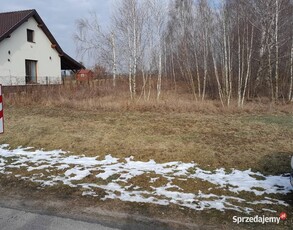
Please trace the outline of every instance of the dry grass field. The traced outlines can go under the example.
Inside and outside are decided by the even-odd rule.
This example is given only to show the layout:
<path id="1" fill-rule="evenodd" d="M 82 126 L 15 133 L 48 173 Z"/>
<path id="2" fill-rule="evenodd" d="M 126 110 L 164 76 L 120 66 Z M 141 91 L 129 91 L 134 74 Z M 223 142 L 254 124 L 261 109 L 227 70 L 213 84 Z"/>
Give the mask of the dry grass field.
<path id="1" fill-rule="evenodd" d="M 181 161 L 187 162 L 194 161 L 204 168 L 214 169 L 219 167 L 245 169 L 251 168 L 260 172 L 274 174 L 288 172 L 290 168 L 289 161 L 292 154 L 293 144 L 291 137 L 293 136 L 293 117 L 289 114 L 231 114 L 227 113 L 217 114 L 186 112 L 169 112 L 165 113 L 155 112 L 126 111 L 122 112 L 116 111 L 103 111 L 79 110 L 74 108 L 51 106 L 17 106 L 6 106 L 5 113 L 5 133 L 1 138 L 1 143 L 9 143 L 12 147 L 23 146 L 32 146 L 36 148 L 43 148 L 48 150 L 61 149 L 77 154 L 85 154 L 90 156 L 111 154 L 116 157 L 124 157 L 133 156 L 138 160 L 146 161 L 152 158 L 158 162 Z"/>

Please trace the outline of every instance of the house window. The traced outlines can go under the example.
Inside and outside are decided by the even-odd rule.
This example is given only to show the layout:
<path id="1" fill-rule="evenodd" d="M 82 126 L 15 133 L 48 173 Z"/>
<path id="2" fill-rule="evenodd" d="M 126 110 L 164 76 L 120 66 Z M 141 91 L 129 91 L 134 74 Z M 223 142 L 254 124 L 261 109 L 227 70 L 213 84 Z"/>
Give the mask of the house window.
<path id="1" fill-rule="evenodd" d="M 26 75 L 26 79 L 25 77 L 26 84 L 32 84 L 37 83 L 37 61 L 31 60 L 25 60 L 25 65 Z"/>
<path id="2" fill-rule="evenodd" d="M 34 42 L 34 31 L 29 29 L 27 29 L 27 41 L 30 42 Z"/>

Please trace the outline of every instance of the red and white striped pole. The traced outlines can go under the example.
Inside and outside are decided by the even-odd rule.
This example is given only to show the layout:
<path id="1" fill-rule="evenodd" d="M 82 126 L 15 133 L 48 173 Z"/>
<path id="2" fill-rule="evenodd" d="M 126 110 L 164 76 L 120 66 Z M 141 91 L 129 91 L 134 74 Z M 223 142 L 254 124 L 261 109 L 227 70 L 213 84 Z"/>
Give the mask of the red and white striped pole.
<path id="1" fill-rule="evenodd" d="M 3 110 L 3 106 L 2 91 L 2 86 L 0 83 L 0 133 L 1 135 L 4 131 L 4 121 Z"/>

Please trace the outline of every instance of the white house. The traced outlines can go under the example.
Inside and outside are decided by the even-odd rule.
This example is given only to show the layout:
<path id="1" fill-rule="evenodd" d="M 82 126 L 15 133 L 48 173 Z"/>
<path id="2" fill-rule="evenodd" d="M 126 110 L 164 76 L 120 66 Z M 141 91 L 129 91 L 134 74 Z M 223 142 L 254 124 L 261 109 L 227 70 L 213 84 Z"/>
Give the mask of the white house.
<path id="1" fill-rule="evenodd" d="M 35 10 L 25 10 L 13 12 L 0 13 L 0 84 L 5 85 L 45 84 L 57 84 L 61 83 L 61 70 L 78 70 L 85 67 L 79 63 L 65 53 L 61 48 L 41 18 Z"/>

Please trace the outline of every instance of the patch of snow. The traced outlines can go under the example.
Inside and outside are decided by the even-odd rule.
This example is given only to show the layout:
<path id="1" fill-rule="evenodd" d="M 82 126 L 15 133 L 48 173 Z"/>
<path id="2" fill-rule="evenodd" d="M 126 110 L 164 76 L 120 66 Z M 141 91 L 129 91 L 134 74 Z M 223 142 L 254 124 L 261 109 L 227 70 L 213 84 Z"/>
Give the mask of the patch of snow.
<path id="1" fill-rule="evenodd" d="M 0 145 L 0 173 L 5 174 L 12 174 L 13 168 L 26 168 L 27 171 L 32 173 L 32 176 L 15 175 L 23 179 L 27 179 L 45 186 L 51 186 L 61 183 L 73 187 L 82 187 L 84 196 L 99 196 L 94 191 L 95 188 L 104 189 L 107 194 L 103 199 L 119 199 L 123 201 L 150 203 L 162 205 L 174 204 L 184 207 L 197 210 L 216 209 L 221 211 L 230 210 L 249 213 L 253 211 L 252 207 L 259 204 L 278 205 L 288 205 L 283 201 L 277 200 L 267 197 L 258 199 L 259 196 L 273 194 L 286 194 L 291 192 L 292 188 L 288 178 L 280 176 L 265 176 L 258 172 L 253 172 L 249 170 L 242 171 L 235 169 L 229 172 L 222 168 L 214 171 L 203 170 L 194 163 L 170 162 L 160 164 L 151 159 L 147 162 L 135 161 L 133 157 L 123 159 L 119 159 L 107 154 L 103 160 L 98 157 L 89 157 L 70 154 L 61 150 L 46 151 L 42 150 L 34 150 L 31 148 L 25 148 L 9 149 L 9 145 Z M 172 183 L 175 179 L 183 181 L 188 179 L 196 181 L 201 180 L 211 183 L 215 187 L 207 188 L 210 193 L 214 188 L 224 190 L 228 190 L 236 195 L 234 196 L 228 196 L 211 194 L 206 194 L 200 191 L 192 193 L 185 192 L 183 188 Z M 157 176 L 153 178 L 150 177 L 149 191 L 138 186 L 134 186 L 130 181 L 133 177 L 151 173 Z M 256 200 L 252 201 L 248 201 L 242 198 L 239 194 L 241 192 L 248 192 L 256 196 Z M 94 175 L 97 179 L 97 183 L 88 183 L 81 181 L 90 175 Z M 151 185 L 160 177 L 164 178 L 168 182 L 157 187 Z M 38 173 L 34 173 L 34 170 L 44 170 L 48 173 L 55 172 L 49 176 Z M 56 175 L 57 170 L 63 170 L 60 172 Z M 243 207 L 243 205 L 248 205 L 251 207 Z M 103 179 L 102 183 L 98 182 Z M 79 184 L 75 183 L 80 180 Z"/>
<path id="2" fill-rule="evenodd" d="M 85 178 L 86 177 L 91 174 L 89 170 L 75 167 L 75 168 L 70 169 L 65 172 L 64 175 L 69 178 L 70 178 L 71 181 L 77 180 L 81 180 Z"/>
<path id="3" fill-rule="evenodd" d="M 150 183 L 153 183 L 159 179 L 159 177 L 155 177 L 157 178 L 152 178 L 150 179 Z"/>
<path id="4" fill-rule="evenodd" d="M 266 212 L 277 213 L 277 211 L 269 209 L 263 208 L 261 209 Z"/>

